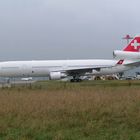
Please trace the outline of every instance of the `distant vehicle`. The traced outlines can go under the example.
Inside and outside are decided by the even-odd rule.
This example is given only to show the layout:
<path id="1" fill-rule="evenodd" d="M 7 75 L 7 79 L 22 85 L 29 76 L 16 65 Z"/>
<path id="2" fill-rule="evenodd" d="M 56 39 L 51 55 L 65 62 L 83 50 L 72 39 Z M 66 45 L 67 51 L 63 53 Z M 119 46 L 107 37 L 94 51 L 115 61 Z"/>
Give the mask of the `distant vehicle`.
<path id="1" fill-rule="evenodd" d="M 96 76 L 105 75 L 109 75 L 126 71 L 140 66 L 140 58 L 139 60 L 135 59 L 122 59 L 118 58 L 120 59 L 107 60 L 103 59 L 97 59 L 77 60 L 57 60 L 29 61 L 14 61 L 0 62 L 0 77 L 38 77 L 49 76 L 50 80 L 61 80 L 62 78 L 71 77 L 71 82 L 78 82 L 82 80 L 80 76 L 91 75 L 98 75 Z M 134 53 L 138 53 L 140 49 L 140 36 L 136 36 L 123 51 L 123 52 L 127 53 L 129 52 Z"/>
<path id="2" fill-rule="evenodd" d="M 28 77 L 26 78 L 21 78 L 22 81 L 30 81 L 34 79 L 32 77 Z"/>
<path id="3" fill-rule="evenodd" d="M 134 76 L 128 76 L 124 79 L 127 80 L 136 80 L 136 77 Z"/>
<path id="4" fill-rule="evenodd" d="M 136 79 L 139 80 L 140 80 L 140 72 L 136 72 Z"/>

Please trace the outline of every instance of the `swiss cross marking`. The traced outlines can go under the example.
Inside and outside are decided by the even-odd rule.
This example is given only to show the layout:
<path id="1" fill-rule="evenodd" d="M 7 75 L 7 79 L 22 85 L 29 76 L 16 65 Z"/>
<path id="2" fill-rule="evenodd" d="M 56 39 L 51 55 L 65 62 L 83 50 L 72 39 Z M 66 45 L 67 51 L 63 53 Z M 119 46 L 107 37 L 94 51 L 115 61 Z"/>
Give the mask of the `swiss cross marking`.
<path id="1" fill-rule="evenodd" d="M 134 43 L 131 43 L 131 47 L 132 45 L 136 51 L 138 48 L 139 45 L 140 47 L 140 43 L 137 42 L 137 40 L 134 40 Z"/>

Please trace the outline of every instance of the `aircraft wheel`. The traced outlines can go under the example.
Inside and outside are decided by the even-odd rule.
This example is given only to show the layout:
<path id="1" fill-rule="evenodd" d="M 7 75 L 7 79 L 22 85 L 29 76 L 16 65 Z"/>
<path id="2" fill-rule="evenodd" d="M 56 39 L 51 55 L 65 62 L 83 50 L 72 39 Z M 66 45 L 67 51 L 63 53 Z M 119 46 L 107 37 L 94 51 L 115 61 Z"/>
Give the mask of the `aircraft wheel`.
<path id="1" fill-rule="evenodd" d="M 79 79 L 71 79 L 70 82 L 81 82 L 83 80 Z"/>
<path id="2" fill-rule="evenodd" d="M 70 82 L 75 82 L 75 80 L 73 79 L 71 79 Z"/>
<path id="3" fill-rule="evenodd" d="M 83 80 L 79 79 L 76 79 L 76 82 L 81 82 Z"/>

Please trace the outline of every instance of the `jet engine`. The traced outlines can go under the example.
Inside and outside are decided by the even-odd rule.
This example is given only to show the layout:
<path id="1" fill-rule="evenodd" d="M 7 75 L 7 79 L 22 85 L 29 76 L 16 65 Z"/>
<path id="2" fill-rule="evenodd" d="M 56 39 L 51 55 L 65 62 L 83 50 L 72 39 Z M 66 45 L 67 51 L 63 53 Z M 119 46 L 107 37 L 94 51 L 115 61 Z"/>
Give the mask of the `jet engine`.
<path id="1" fill-rule="evenodd" d="M 114 58 L 123 59 L 140 59 L 140 52 L 133 52 L 125 51 L 116 50 L 113 52 L 113 56 Z"/>
<path id="2" fill-rule="evenodd" d="M 50 72 L 49 79 L 52 80 L 59 80 L 65 78 L 67 75 L 65 73 L 57 72 Z"/>

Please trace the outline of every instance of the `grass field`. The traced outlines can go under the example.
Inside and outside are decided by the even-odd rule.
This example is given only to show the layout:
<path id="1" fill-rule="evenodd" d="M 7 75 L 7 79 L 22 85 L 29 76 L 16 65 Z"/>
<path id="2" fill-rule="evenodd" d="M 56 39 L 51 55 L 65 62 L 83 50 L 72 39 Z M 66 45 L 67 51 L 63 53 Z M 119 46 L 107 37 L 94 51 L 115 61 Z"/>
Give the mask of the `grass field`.
<path id="1" fill-rule="evenodd" d="M 31 86 L 17 86 L 10 88 L 4 88 L 0 89 L 0 140 L 139 140 L 140 138 L 140 81 L 91 81 L 87 82 L 78 83 L 56 82 L 42 82 L 36 83 Z"/>

